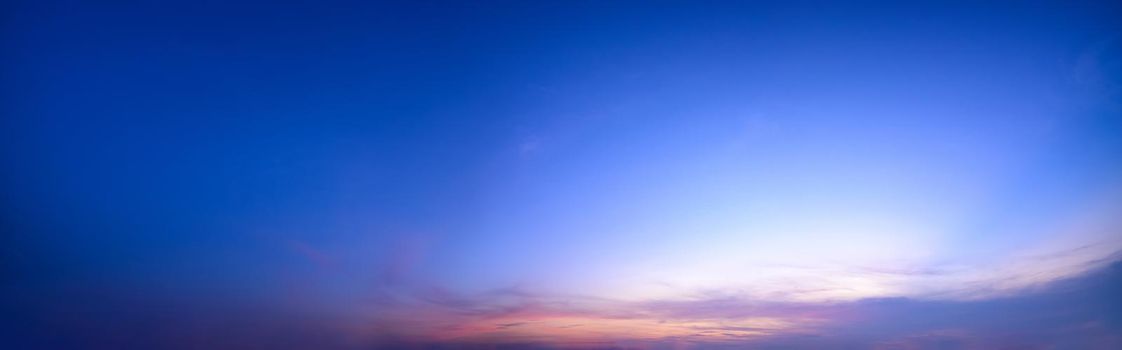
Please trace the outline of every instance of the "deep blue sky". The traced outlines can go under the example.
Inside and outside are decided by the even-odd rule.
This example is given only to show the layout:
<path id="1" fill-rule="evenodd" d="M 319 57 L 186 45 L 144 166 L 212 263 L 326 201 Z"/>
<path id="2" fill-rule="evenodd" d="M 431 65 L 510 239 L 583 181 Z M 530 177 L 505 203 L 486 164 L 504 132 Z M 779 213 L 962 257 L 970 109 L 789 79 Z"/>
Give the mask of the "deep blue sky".
<path id="1" fill-rule="evenodd" d="M 1105 296 L 1118 287 L 1116 260 L 1122 243 L 1122 5 L 1108 1 L 927 2 L 499 2 L 495 1 L 254 3 L 233 1 L 8 1 L 1 7 L 0 252 L 4 306 L 14 325 L 0 339 L 19 348 L 96 347 L 239 348 L 270 343 L 287 333 L 285 346 L 359 348 L 399 344 L 684 347 L 761 345 L 808 347 L 948 344 L 952 348 L 992 347 L 1044 329 L 1080 329 L 1018 340 L 1024 346 L 1110 347 L 1120 344 L 1117 302 Z M 1032 305 L 1031 321 L 1009 325 L 1010 305 Z"/>

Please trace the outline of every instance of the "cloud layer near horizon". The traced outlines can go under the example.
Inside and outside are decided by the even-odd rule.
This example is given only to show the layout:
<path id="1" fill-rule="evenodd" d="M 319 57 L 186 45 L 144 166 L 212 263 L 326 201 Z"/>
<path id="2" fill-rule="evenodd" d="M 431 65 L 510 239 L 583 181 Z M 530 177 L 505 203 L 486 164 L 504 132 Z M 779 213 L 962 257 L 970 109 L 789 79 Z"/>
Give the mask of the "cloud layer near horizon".
<path id="1" fill-rule="evenodd" d="M 215 305 L 136 296 L 124 299 L 82 290 L 43 295 L 10 293 L 8 311 L 26 321 L 6 326 L 7 336 L 22 348 L 87 348 L 237 349 L 252 348 L 289 349 L 378 349 L 385 348 L 450 349 L 473 348 L 526 349 L 705 349 L 742 348 L 992 349 L 997 348 L 1030 349 L 1114 349 L 1122 345 L 1122 272 L 1122 260 L 1095 269 L 1084 275 L 1060 280 L 992 298 L 973 300 L 934 300 L 907 298 L 877 298 L 832 302 L 770 302 L 727 296 L 697 296 L 691 299 L 626 302 L 574 297 L 546 297 L 516 289 L 495 290 L 482 295 L 462 296 L 435 288 L 373 297 L 364 316 L 342 318 L 309 312 L 297 313 L 247 305 Z"/>

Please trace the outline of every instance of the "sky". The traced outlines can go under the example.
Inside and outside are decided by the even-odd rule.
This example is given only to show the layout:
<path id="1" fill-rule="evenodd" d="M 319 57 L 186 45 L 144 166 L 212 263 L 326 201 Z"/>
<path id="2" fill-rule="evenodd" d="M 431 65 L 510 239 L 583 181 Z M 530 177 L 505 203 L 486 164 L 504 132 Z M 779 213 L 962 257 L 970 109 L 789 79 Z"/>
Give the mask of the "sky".
<path id="1" fill-rule="evenodd" d="M 774 1 L 279 1 L 16 1 L 0 6 L 0 348 L 41 349 L 1115 349 L 1122 348 L 1122 158 L 1122 5 L 1112 1 Z"/>

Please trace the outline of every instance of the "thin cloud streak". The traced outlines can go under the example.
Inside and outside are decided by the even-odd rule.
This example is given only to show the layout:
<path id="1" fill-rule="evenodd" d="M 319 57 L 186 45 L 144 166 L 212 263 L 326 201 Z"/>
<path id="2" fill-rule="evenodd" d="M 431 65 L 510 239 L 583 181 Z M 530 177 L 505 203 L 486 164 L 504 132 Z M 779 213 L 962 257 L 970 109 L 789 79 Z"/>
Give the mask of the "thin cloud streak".
<path id="1" fill-rule="evenodd" d="M 646 349 L 678 348 L 709 349 L 744 347 L 819 348 L 850 347 L 884 349 L 942 347 L 953 349 L 981 349 L 999 347 L 1112 349 L 1122 344 L 1122 303 L 1111 300 L 1122 291 L 1122 262 L 1116 262 L 1085 275 L 1061 280 L 1042 287 L 991 299 L 962 301 L 901 298 L 876 298 L 834 303 L 766 302 L 736 298 L 636 302 L 611 302 L 600 299 L 556 298 L 541 296 L 523 296 L 511 303 L 495 305 L 492 296 L 481 295 L 456 304 L 412 304 L 395 306 L 417 312 L 415 318 L 406 320 L 391 312 L 381 316 L 396 320 L 400 334 L 383 346 L 407 344 L 456 347 L 492 344 L 521 348 L 601 348 L 630 347 Z M 388 331 L 388 321 L 371 323 L 369 330 Z"/>
<path id="2" fill-rule="evenodd" d="M 760 300 L 745 296 L 715 296 L 665 300 L 623 301 L 592 297 L 540 295 L 525 291 L 515 293 L 499 290 L 473 296 L 459 295 L 436 288 L 418 289 L 403 299 L 379 301 L 370 323 L 370 330 L 394 333 L 413 342 L 480 344 L 520 342 L 561 345 L 571 342 L 683 342 L 704 348 L 724 344 L 781 344 L 785 342 L 803 343 L 817 337 L 818 346 L 826 346 L 832 342 L 854 341 L 872 347 L 948 342 L 970 348 L 982 348 L 1005 342 L 1009 339 L 985 336 L 990 327 L 995 332 L 1017 332 L 1048 327 L 1034 344 L 1048 344 L 1062 337 L 1058 332 L 1078 333 L 1077 339 L 1114 344 L 1118 339 L 1105 335 L 1122 325 L 1111 319 L 1113 310 L 1096 310 L 1093 306 L 1122 286 L 1122 263 L 1088 265 L 1090 274 L 1042 280 L 1032 288 L 992 295 L 988 298 L 934 299 L 895 297 L 868 298 L 849 301 L 829 301 L 809 302 Z M 928 270 L 904 270 L 891 273 L 931 276 Z M 1046 307 L 1052 314 L 1040 314 L 1037 307 Z M 1087 250 L 1079 249 L 1064 254 L 1076 254 Z"/>

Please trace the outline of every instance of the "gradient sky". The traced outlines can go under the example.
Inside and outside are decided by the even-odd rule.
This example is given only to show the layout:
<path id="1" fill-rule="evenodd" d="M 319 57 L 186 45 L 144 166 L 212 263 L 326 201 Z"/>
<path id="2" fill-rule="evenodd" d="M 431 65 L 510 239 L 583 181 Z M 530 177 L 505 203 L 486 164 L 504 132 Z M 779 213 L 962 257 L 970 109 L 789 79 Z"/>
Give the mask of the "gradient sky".
<path id="1" fill-rule="evenodd" d="M 458 1 L 255 3 L 231 1 L 6 1 L 0 9 L 0 105 L 0 307 L 0 349 L 175 349 L 568 348 L 702 349 L 724 348 L 1045 349 L 1122 349 L 1122 10 L 1115 1 L 801 2 Z"/>

